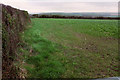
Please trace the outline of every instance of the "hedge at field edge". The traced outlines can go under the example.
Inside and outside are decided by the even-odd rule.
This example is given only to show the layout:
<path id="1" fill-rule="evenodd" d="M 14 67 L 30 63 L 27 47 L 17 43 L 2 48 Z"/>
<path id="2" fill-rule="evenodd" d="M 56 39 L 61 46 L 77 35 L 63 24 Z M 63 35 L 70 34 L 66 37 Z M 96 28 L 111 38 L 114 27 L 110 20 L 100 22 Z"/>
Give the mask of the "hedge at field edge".
<path id="1" fill-rule="evenodd" d="M 27 24 L 31 22 L 29 16 L 28 12 L 26 11 L 21 10 L 13 8 L 12 7 L 1 4 L 0 5 L 2 5 L 2 78 L 17 78 L 20 76 L 17 73 L 18 70 L 20 70 L 13 65 L 13 61 L 15 60 L 17 48 L 20 46 L 18 45 L 20 42 L 20 38 L 19 34 L 24 30 L 27 25 Z"/>

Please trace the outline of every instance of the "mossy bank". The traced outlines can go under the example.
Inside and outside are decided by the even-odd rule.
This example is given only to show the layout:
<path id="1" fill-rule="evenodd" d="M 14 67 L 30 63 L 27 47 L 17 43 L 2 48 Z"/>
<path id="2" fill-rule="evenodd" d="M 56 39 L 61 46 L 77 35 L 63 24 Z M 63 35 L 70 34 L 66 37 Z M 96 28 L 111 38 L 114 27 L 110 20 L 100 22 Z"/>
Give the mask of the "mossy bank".
<path id="1" fill-rule="evenodd" d="M 27 25 L 27 24 L 31 22 L 27 11 L 24 11 L 13 8 L 12 7 L 1 4 L 0 5 L 2 5 L 2 54 L 3 52 L 2 57 L 3 55 L 2 60 L 2 75 L 3 73 L 2 77 L 5 78 L 13 78 L 18 77 L 17 70 L 18 70 L 13 64 L 13 63 L 15 59 L 17 51 L 16 53 L 16 51 L 19 46 L 20 40 L 21 42 L 19 35 L 25 28 Z"/>

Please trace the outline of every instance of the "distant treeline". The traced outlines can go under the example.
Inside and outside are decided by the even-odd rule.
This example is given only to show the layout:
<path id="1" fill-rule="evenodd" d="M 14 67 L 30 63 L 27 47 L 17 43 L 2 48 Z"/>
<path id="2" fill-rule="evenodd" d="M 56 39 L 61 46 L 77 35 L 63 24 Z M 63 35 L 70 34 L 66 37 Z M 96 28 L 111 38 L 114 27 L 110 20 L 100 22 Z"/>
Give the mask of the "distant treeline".
<path id="1" fill-rule="evenodd" d="M 29 16 L 32 18 L 59 18 L 72 19 L 120 19 L 120 17 L 101 17 L 103 16 L 96 17 L 82 16 L 69 16 L 55 15 L 41 15 L 37 14 L 33 14 Z"/>

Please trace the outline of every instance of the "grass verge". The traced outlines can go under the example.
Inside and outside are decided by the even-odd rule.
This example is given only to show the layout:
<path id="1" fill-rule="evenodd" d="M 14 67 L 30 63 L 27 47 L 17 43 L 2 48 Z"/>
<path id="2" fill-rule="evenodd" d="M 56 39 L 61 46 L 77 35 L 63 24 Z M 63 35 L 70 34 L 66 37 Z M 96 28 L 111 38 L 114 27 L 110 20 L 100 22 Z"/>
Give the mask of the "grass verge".
<path id="1" fill-rule="evenodd" d="M 38 34 L 40 33 L 37 33 L 37 27 L 35 30 L 35 27 L 32 27 L 28 29 L 22 34 L 22 38 L 24 42 L 23 41 L 24 45 L 23 44 L 24 48 L 21 48 L 19 52 L 23 54 L 23 56 L 22 54 L 24 60 L 23 64 L 24 63 L 22 67 L 26 69 L 27 71 L 27 77 L 30 78 L 57 78 L 61 76 L 61 75 L 64 71 L 65 70 L 62 64 L 55 55 L 58 54 L 59 54 L 60 50 L 59 52 L 58 46 L 59 47 L 61 46 L 57 44 L 50 41 L 46 39 L 45 39 Z"/>

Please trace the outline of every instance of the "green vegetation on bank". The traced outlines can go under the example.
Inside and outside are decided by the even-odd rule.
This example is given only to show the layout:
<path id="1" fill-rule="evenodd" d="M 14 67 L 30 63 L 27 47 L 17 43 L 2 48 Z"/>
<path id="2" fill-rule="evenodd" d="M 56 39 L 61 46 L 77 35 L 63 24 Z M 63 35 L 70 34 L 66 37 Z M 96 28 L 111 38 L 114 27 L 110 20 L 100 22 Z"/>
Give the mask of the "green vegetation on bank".
<path id="1" fill-rule="evenodd" d="M 107 77 L 118 76 L 118 42 L 117 44 L 118 33 L 117 20 L 104 20 L 76 19 L 45 19 L 33 18 L 32 21 L 32 27 L 27 29 L 22 35 L 22 39 L 23 39 L 25 45 L 23 49 L 20 49 L 21 53 L 23 53 L 24 61 L 25 62 L 24 66 L 28 72 L 27 76 L 33 78 L 60 78 L 58 77 L 67 78 L 92 78 Z"/>
<path id="2" fill-rule="evenodd" d="M 26 48 L 19 50 L 23 53 L 24 53 L 25 62 L 28 64 L 31 64 L 31 66 L 26 65 L 24 66 L 28 71 L 28 77 L 33 78 L 56 78 L 60 76 L 62 72 L 63 73 L 64 72 L 64 68 L 60 61 L 58 61 L 55 55 L 56 54 L 58 53 L 56 52 L 61 52 L 56 48 L 60 46 L 40 36 L 40 32 L 38 32 L 38 29 L 36 25 L 33 25 L 33 27 L 26 30 L 22 37 L 24 42 L 27 46 L 24 47 Z M 32 54 L 29 53 L 33 52 L 32 53 Z M 28 47 L 29 46 L 31 47 Z"/>

